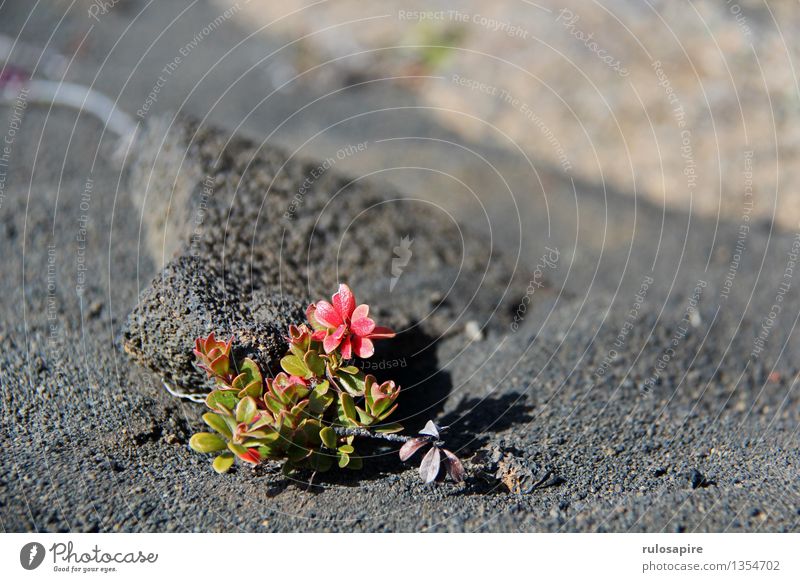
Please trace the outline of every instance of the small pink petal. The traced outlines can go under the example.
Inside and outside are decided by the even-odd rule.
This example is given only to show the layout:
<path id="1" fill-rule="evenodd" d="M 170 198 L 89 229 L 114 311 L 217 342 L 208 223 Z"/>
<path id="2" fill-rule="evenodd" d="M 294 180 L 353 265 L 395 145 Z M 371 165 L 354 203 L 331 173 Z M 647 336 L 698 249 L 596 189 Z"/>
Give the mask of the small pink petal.
<path id="1" fill-rule="evenodd" d="M 354 310 L 351 317 L 353 321 L 366 317 L 368 317 L 369 311 L 369 306 L 366 304 L 361 304 Z"/>
<path id="2" fill-rule="evenodd" d="M 354 311 L 355 307 L 355 298 L 350 288 L 345 284 L 340 284 L 338 292 L 333 297 L 333 305 L 338 311 L 343 320 L 350 318 Z"/>
<path id="3" fill-rule="evenodd" d="M 314 313 L 315 319 L 324 326 L 328 328 L 335 328 L 343 324 L 342 318 L 333 305 L 325 301 L 321 301 L 316 304 L 316 309 Z"/>
<path id="4" fill-rule="evenodd" d="M 362 317 L 358 319 L 354 317 L 351 322 L 350 329 L 356 334 L 360 336 L 368 337 L 375 328 L 375 324 L 373 320 L 367 317 Z"/>
<path id="5" fill-rule="evenodd" d="M 357 335 L 351 336 L 353 350 L 359 358 L 370 358 L 374 353 L 374 346 L 371 340 Z"/>
<path id="6" fill-rule="evenodd" d="M 348 360 L 352 358 L 352 347 L 350 337 L 346 336 L 341 344 L 341 355 L 344 360 Z"/>
<path id="7" fill-rule="evenodd" d="M 391 338 L 395 337 L 396 333 L 389 328 L 385 327 L 377 326 L 373 330 L 369 335 L 370 338 L 377 339 Z"/>
<path id="8" fill-rule="evenodd" d="M 347 332 L 347 327 L 343 324 L 339 326 L 338 326 L 335 331 L 331 334 L 339 340 L 346 336 Z"/>
<path id="9" fill-rule="evenodd" d="M 323 329 L 324 330 L 318 330 L 313 333 L 311 337 L 315 341 L 323 341 L 327 335 L 327 330 Z"/>
<path id="10" fill-rule="evenodd" d="M 332 334 L 326 336 L 323 342 L 323 347 L 326 353 L 331 353 L 340 345 L 342 336 L 341 334 L 338 335 Z"/>

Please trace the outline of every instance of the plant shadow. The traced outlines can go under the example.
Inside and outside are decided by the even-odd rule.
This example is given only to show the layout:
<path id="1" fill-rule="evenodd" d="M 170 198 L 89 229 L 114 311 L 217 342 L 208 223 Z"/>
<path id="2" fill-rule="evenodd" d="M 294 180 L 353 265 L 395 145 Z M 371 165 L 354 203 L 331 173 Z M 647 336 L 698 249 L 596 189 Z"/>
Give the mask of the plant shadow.
<path id="1" fill-rule="evenodd" d="M 412 325 L 410 330 L 400 334 L 390 342 L 376 345 L 376 352 L 369 361 L 361 362 L 365 373 L 375 375 L 378 381 L 393 380 L 402 388 L 398 401 L 398 410 L 391 420 L 403 424 L 405 434 L 413 434 L 419 431 L 428 420 L 436 418 L 443 410 L 452 390 L 452 379 L 449 373 L 440 369 L 436 351 L 437 341 L 418 327 Z"/>
<path id="2" fill-rule="evenodd" d="M 502 432 L 521 424 L 527 424 L 533 420 L 532 407 L 528 402 L 525 393 L 510 392 L 500 396 L 487 398 L 474 397 L 465 399 L 453 410 L 444 415 L 439 422 L 442 426 L 449 427 L 443 435 L 448 447 L 454 450 L 461 458 L 467 458 L 489 442 L 491 434 Z"/>

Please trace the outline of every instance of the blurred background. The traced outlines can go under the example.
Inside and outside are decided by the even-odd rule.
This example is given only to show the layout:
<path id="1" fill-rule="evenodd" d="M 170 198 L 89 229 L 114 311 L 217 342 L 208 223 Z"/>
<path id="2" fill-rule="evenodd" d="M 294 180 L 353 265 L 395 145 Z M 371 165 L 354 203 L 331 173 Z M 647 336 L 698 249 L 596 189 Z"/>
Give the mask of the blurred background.
<path id="1" fill-rule="evenodd" d="M 35 2 L 6 0 L 0 8 L 0 57 L 6 61 L 4 81 L 17 74 L 81 83 L 111 97 L 135 122 L 165 111 L 179 111 L 326 157 L 344 135 L 357 135 L 359 141 L 400 128 L 416 135 L 438 135 L 505 151 L 527 163 L 674 209 L 738 220 L 752 197 L 751 216 L 795 229 L 800 215 L 797 188 L 800 107 L 797 98 L 798 10 L 795 2 L 754 0 L 646 1 L 641 0 L 461 2 L 404 0 L 400 2 L 224 0 L 149 2 L 142 0 L 84 0 Z M 372 156 L 401 158 L 409 166 L 444 150 L 439 142 L 387 144 L 343 161 L 358 171 L 370 166 Z M 386 176 L 408 189 L 414 176 Z"/>

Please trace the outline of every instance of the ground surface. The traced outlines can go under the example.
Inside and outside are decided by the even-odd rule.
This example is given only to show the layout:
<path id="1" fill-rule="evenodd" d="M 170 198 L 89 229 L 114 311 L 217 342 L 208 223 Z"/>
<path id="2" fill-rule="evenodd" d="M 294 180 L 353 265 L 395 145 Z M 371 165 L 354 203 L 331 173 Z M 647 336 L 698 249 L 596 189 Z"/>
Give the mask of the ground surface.
<path id="1" fill-rule="evenodd" d="M 222 478 L 209 471 L 209 459 L 188 451 L 187 438 L 201 426 L 197 405 L 173 398 L 162 388 L 160 376 L 130 361 L 120 347 L 122 325 L 164 262 L 183 250 L 170 242 L 163 215 L 145 210 L 203 182 L 190 168 L 205 153 L 195 148 L 155 154 L 167 167 L 151 175 L 132 167 L 154 151 L 140 146 L 121 158 L 117 142 L 93 118 L 30 104 L 15 139 L 0 214 L 3 260 L 0 264 L 0 381 L 3 385 L 0 520 L 5 531 L 795 531 L 800 525 L 798 345 L 796 327 L 800 306 L 795 260 L 800 246 L 794 234 L 765 221 L 713 220 L 648 204 L 635 197 L 566 176 L 556 167 L 529 162 L 516 150 L 465 141 L 413 106 L 418 102 L 401 88 L 344 91 L 280 126 L 301 102 L 299 95 L 280 93 L 245 122 L 239 106 L 271 91 L 268 77 L 247 74 L 215 109 L 210 106 L 269 44 L 264 39 L 232 54 L 219 75 L 208 76 L 185 108 L 181 102 L 213 61 L 237 43 L 243 33 L 229 22 L 202 42 L 157 99 L 162 111 L 183 109 L 224 128 L 283 145 L 314 161 L 334 156 L 344 146 L 368 141 L 366 150 L 336 162 L 336 169 L 368 177 L 363 188 L 372 196 L 402 195 L 430 203 L 435 220 L 453 220 L 523 281 L 520 289 L 489 278 L 481 288 L 501 306 L 498 313 L 485 301 L 470 305 L 468 292 L 447 292 L 457 275 L 438 280 L 453 325 L 435 345 L 432 378 L 419 377 L 413 364 L 397 372 L 413 379 L 409 389 L 425 395 L 426 409 L 408 423 L 427 415 L 452 426 L 449 445 L 465 459 L 471 477 L 462 485 L 422 486 L 413 468 L 398 463 L 393 452 L 377 448 L 363 473 L 325 476 L 312 491 L 270 469 L 256 473 L 242 469 Z M 90 32 L 86 51 L 69 72 L 72 80 L 96 84 L 131 112 L 140 107 L 162 67 L 206 24 L 219 15 L 219 5 L 196 4 L 135 68 L 144 38 L 154 40 L 171 16 L 138 13 L 123 2 Z M 60 12 L 17 12 L 1 21 L 2 32 L 44 44 L 52 31 L 59 52 L 73 52 L 86 30 L 86 12 L 74 11 L 59 25 Z M 342 268 L 385 273 L 365 283 L 371 302 L 381 304 L 379 288 L 390 280 L 393 251 L 386 228 L 332 240 L 359 261 L 342 260 Z M 403 298 L 385 298 L 426 312 L 441 302 L 435 275 L 411 256 Z M 525 471 L 537 476 L 548 467 L 554 471 L 547 488 L 510 493 L 503 481 L 526 490 Z M 506 458 L 502 481 L 486 475 L 498 450 Z M 471 319 L 486 329 L 482 340 L 461 331 Z M 360 111 L 396 107 L 373 119 L 349 118 Z M 225 229 L 211 214 L 203 228 Z M 313 86 L 302 94 L 302 102 L 314 102 Z M 461 275 L 474 284 L 474 265 Z M 289 174 L 286 192 L 300 188 Z M 305 144 L 320 128 L 338 124 Z M 409 284 L 421 275 L 430 287 Z"/>

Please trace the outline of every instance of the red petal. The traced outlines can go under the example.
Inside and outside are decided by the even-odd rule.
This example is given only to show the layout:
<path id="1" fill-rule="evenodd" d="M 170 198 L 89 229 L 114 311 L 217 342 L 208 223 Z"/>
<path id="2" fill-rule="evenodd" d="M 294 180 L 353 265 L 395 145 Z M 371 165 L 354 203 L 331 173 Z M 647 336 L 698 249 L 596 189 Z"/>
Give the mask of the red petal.
<path id="1" fill-rule="evenodd" d="M 326 336 L 323 342 L 323 346 L 326 353 L 330 353 L 336 349 L 340 345 L 345 329 L 344 325 L 340 325 L 334 333 Z"/>
<path id="2" fill-rule="evenodd" d="M 333 295 L 333 305 L 338 311 L 341 317 L 346 320 L 351 317 L 355 308 L 355 298 L 349 287 L 345 284 L 340 284 L 338 292 Z"/>
<path id="3" fill-rule="evenodd" d="M 341 344 L 341 355 L 344 360 L 348 360 L 352 358 L 352 347 L 349 335 L 344 339 Z"/>
<path id="4" fill-rule="evenodd" d="M 375 328 L 375 324 L 373 320 L 365 316 L 359 318 L 355 317 L 359 310 L 356 310 L 350 326 L 351 330 L 357 335 L 367 337 L 372 333 Z"/>
<path id="5" fill-rule="evenodd" d="M 323 329 L 324 330 L 318 330 L 314 332 L 311 336 L 313 340 L 318 341 L 323 341 L 327 335 L 327 331 Z"/>
<path id="6" fill-rule="evenodd" d="M 373 330 L 369 335 L 370 338 L 377 339 L 391 338 L 395 337 L 396 333 L 386 327 L 377 326 Z"/>
<path id="7" fill-rule="evenodd" d="M 334 306 L 325 301 L 321 301 L 316 304 L 316 309 L 314 313 L 314 317 L 319 323 L 328 328 L 335 328 L 343 324 L 342 318 Z"/>
<path id="8" fill-rule="evenodd" d="M 333 335 L 337 340 L 341 341 L 345 336 L 347 332 L 347 327 L 343 324 L 339 326 L 338 326 L 335 331 L 330 335 Z"/>
<path id="9" fill-rule="evenodd" d="M 354 321 L 361 318 L 368 317 L 369 311 L 369 306 L 366 304 L 361 304 L 353 311 L 352 316 L 352 320 Z"/>
<path id="10" fill-rule="evenodd" d="M 351 337 L 352 341 L 353 350 L 359 358 L 370 358 L 374 353 L 374 345 L 370 339 L 355 335 Z"/>

